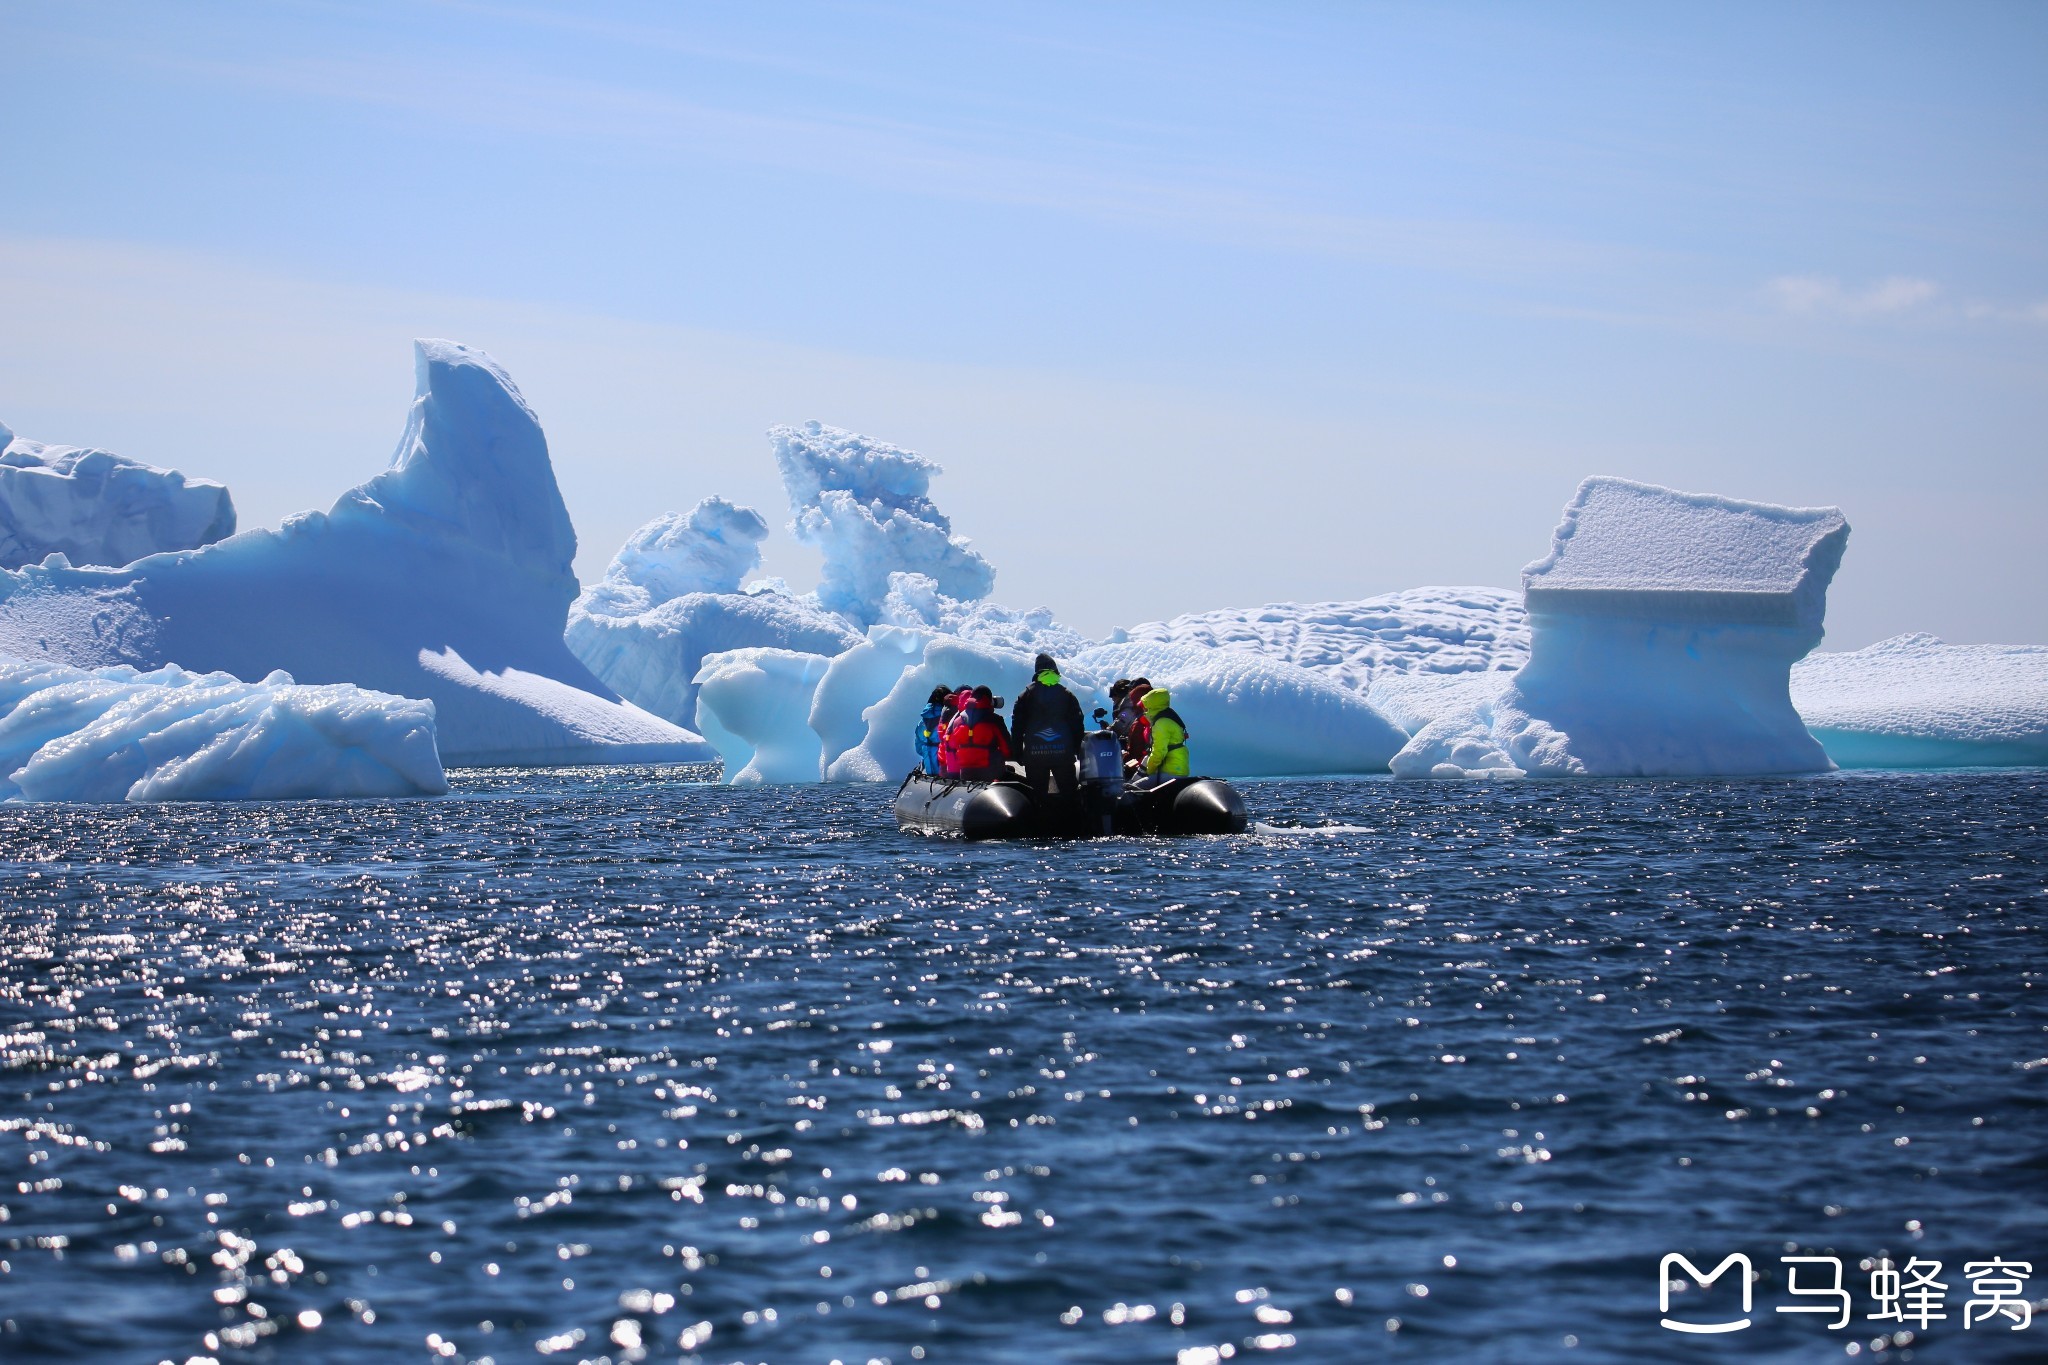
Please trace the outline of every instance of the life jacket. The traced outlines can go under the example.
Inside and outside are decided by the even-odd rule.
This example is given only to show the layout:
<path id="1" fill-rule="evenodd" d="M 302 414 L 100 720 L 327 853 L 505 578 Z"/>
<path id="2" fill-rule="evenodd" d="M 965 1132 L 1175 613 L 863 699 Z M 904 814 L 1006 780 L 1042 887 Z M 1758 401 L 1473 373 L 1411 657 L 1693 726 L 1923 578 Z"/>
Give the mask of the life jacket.
<path id="1" fill-rule="evenodd" d="M 1126 756 L 1132 761 L 1142 764 L 1149 754 L 1151 743 L 1151 721 L 1141 713 L 1131 716 L 1124 736 Z"/>
<path id="2" fill-rule="evenodd" d="M 915 746 L 926 772 L 936 773 L 938 769 L 938 758 L 947 709 L 946 703 L 934 702 L 928 704 L 921 714 L 915 734 Z"/>
<path id="3" fill-rule="evenodd" d="M 1145 773 L 1166 776 L 1188 776 L 1191 772 L 1187 748 L 1188 733 L 1184 723 L 1170 705 L 1171 698 L 1167 689 L 1155 687 L 1144 698 L 1143 709 L 1150 722 L 1151 743 L 1144 764 Z"/>
<path id="4" fill-rule="evenodd" d="M 1011 750 L 1002 726 L 988 711 L 974 704 L 962 711 L 948 727 L 941 753 L 942 766 L 947 774 L 972 773 L 990 768 L 1009 758 Z"/>

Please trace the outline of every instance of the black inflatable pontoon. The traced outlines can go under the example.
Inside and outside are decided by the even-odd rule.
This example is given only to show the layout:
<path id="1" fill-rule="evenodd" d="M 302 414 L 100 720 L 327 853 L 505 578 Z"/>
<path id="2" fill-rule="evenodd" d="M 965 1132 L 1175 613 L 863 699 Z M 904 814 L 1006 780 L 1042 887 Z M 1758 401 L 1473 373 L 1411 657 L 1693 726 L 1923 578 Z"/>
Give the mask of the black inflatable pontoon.
<path id="1" fill-rule="evenodd" d="M 1089 837 L 1103 835 L 1181 835 L 1242 833 L 1249 823 L 1243 802 L 1228 782 L 1204 777 L 1184 777 L 1145 787 L 1125 787 L 1113 737 L 1096 731 L 1088 739 L 1102 735 L 1110 744 L 1084 746 L 1080 789 L 1072 796 L 1051 795 L 1041 800 L 1025 782 L 1012 779 L 980 780 L 912 772 L 899 788 L 894 805 L 900 829 L 957 836 L 967 839 Z"/>

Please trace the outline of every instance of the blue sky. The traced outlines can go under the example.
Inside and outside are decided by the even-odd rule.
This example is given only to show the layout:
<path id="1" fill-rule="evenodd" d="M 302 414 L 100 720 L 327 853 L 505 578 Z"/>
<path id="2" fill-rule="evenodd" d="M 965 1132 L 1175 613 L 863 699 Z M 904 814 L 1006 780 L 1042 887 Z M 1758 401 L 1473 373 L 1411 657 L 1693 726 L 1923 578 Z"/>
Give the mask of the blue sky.
<path id="1" fill-rule="evenodd" d="M 0 4 L 8 87 L 0 112 L 0 419 L 29 437 L 105 447 L 229 482 L 248 526 L 328 502 L 382 465 L 403 421 L 412 335 L 449 335 L 493 351 L 546 422 L 591 579 L 633 525 L 715 491 L 786 519 L 761 429 L 814 417 L 919 449 L 947 466 L 936 498 L 997 566 L 999 600 L 1051 606 L 1086 630 L 1218 605 L 1357 596 L 1430 582 L 1516 584 L 1580 476 L 1605 472 L 1735 496 L 1844 507 L 1855 530 L 1828 617 L 1833 648 L 1916 628 L 1960 640 L 2048 641 L 2048 185 L 2048 7 L 2036 5 L 1040 5 Z M 766 567 L 809 587 L 815 562 L 779 538 Z"/>

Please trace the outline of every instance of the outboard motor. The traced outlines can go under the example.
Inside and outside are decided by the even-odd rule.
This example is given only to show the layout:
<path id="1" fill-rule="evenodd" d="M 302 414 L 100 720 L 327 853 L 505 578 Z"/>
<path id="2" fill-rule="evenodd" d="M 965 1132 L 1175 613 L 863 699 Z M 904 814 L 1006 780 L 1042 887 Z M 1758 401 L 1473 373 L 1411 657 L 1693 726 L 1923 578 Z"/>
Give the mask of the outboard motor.
<path id="1" fill-rule="evenodd" d="M 1080 783 L 1084 806 L 1097 823 L 1099 834 L 1112 834 L 1114 812 L 1123 795 L 1124 779 L 1122 748 L 1114 733 L 1104 728 L 1083 734 L 1080 755 Z"/>

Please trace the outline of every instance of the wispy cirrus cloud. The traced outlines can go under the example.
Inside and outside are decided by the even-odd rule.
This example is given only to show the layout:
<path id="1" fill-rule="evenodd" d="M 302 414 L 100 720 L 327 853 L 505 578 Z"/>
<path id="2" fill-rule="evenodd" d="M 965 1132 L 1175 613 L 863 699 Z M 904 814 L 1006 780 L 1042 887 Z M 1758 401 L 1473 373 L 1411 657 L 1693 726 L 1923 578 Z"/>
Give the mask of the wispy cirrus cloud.
<path id="1" fill-rule="evenodd" d="M 203 79 L 424 115 L 491 134 L 580 139 L 678 159 L 705 158 L 767 166 L 937 197 L 1053 210 L 1102 222 L 1144 225 L 1199 239 L 1363 259 L 1446 272 L 1489 276 L 1597 272 L 1659 258 L 1663 253 L 1511 221 L 1348 211 L 1298 193 L 1302 188 L 1240 164 L 1182 165 L 1158 147 L 1119 137 L 1051 137 L 997 120 L 952 126 L 909 118 L 770 102 L 756 107 L 684 96 L 662 88 L 582 79 L 513 66 L 343 55 L 262 62 L 152 55 L 147 62 Z"/>
<path id="2" fill-rule="evenodd" d="M 1781 311 L 1801 315 L 1862 319 L 1907 313 L 1930 306 L 1941 296 L 1941 288 L 1931 280 L 1908 276 L 1888 276 L 1858 288 L 1831 276 L 1801 275 L 1775 277 L 1766 286 L 1766 294 Z"/>
<path id="3" fill-rule="evenodd" d="M 1794 316 L 1856 322 L 1909 318 L 1949 322 L 2048 323 L 2048 300 L 2029 302 L 2004 302 L 1956 296 L 1931 279 L 1903 275 L 1887 276 L 1857 287 L 1833 276 L 1791 275 L 1772 278 L 1764 288 L 1765 297 L 1778 312 Z"/>

